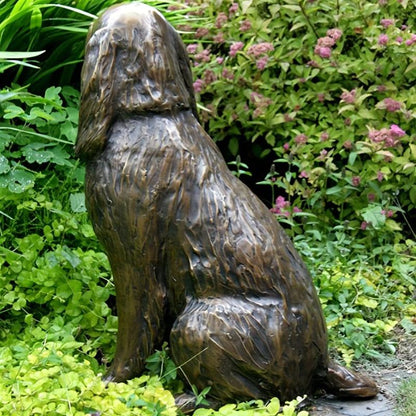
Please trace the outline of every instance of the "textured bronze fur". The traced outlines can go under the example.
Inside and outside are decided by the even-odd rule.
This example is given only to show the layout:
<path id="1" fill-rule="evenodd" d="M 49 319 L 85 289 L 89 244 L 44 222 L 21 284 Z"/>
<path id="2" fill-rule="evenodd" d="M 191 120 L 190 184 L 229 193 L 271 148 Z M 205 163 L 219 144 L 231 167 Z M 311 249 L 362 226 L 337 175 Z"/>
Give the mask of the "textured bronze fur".
<path id="1" fill-rule="evenodd" d="M 119 325 L 116 354 L 107 380 L 123 381 L 141 373 L 147 356 L 165 340 L 169 339 L 175 363 L 182 366 L 188 380 L 200 389 L 211 384 L 211 395 L 220 400 L 280 397 L 285 400 L 307 392 L 328 380 L 327 334 L 321 307 L 309 273 L 290 241 L 271 213 L 255 195 L 230 172 L 218 149 L 197 120 L 191 73 L 185 49 L 177 33 L 156 10 L 136 2 L 111 8 L 102 15 L 90 31 L 82 75 L 82 92 L 79 133 L 76 154 L 87 162 L 86 185 L 86 201 L 95 232 L 106 249 L 115 279 Z M 355 380 L 351 383 L 360 390 L 375 394 L 375 386 Z"/>

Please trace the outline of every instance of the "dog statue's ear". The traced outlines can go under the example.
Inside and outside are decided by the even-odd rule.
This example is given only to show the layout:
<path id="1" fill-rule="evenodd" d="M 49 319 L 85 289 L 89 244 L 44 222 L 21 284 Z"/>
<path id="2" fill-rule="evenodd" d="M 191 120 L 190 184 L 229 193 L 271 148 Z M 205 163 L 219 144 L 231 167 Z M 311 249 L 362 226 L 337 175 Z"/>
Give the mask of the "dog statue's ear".
<path id="1" fill-rule="evenodd" d="M 193 87 L 192 74 L 186 49 L 178 34 L 162 15 L 152 8 L 139 3 L 128 3 L 108 9 L 92 27 L 89 35 L 81 77 L 81 99 L 78 136 L 75 151 L 77 157 L 86 160 L 91 159 L 105 148 L 108 132 L 117 117 L 177 111 L 184 109 L 191 109 L 194 115 L 198 119 Z"/>
<path id="2" fill-rule="evenodd" d="M 109 31 L 96 31 L 90 38 L 87 44 L 81 76 L 81 99 L 79 115 L 79 122 L 77 142 L 75 148 L 75 154 L 82 159 L 89 159 L 104 149 L 106 142 L 107 132 L 113 117 L 115 107 L 112 103 L 114 91 L 112 87 L 114 76 L 114 68 L 116 57 L 116 48 L 114 42 L 112 42 L 113 33 Z"/>

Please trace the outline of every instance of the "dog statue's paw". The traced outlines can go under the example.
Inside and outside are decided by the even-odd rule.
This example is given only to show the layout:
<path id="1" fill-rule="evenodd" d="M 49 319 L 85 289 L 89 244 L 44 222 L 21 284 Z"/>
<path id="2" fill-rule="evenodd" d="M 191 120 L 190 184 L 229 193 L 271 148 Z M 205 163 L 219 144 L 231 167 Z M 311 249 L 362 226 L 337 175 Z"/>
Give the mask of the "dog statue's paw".
<path id="1" fill-rule="evenodd" d="M 130 379 L 140 375 L 142 371 L 142 368 L 138 368 L 137 360 L 133 359 L 125 360 L 119 360 L 115 359 L 112 365 L 108 371 L 103 378 L 104 383 L 115 382 L 124 382 Z"/>

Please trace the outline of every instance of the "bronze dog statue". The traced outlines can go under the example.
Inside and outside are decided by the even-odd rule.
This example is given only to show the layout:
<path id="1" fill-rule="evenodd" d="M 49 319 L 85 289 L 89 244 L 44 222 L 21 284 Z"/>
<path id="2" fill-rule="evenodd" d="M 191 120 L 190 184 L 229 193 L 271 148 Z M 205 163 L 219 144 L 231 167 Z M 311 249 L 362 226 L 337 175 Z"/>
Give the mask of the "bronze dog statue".
<path id="1" fill-rule="evenodd" d="M 184 372 L 188 381 L 200 389 L 211 385 L 210 395 L 220 401 L 278 397 L 285 400 L 323 386 L 337 394 L 356 397 L 372 397 L 378 392 L 374 383 L 330 362 L 328 358 L 326 326 L 318 297 L 307 269 L 283 230 L 265 205 L 238 179 L 231 173 L 217 147 L 198 122 L 190 68 L 185 48 L 178 34 L 158 11 L 137 2 L 109 8 L 92 27 L 88 39 L 83 69 L 79 132 L 75 153 L 87 162 L 86 181 L 86 202 L 94 228 L 108 255 L 115 281 L 119 326 L 116 353 L 107 380 L 123 381 L 142 373 L 147 355 L 169 338 L 174 361 Z"/>

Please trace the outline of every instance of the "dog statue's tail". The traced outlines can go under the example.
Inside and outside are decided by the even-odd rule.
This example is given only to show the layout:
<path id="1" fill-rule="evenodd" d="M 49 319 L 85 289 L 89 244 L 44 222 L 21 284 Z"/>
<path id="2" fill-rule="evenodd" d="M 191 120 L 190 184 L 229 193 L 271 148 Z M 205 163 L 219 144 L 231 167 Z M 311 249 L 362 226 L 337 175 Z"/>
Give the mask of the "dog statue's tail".
<path id="1" fill-rule="evenodd" d="M 338 397 L 344 398 L 369 399 L 377 395 L 379 390 L 374 381 L 367 377 L 344 367 L 332 360 L 329 363 L 327 378 L 324 383 L 324 387 L 327 392 L 333 394 Z"/>

